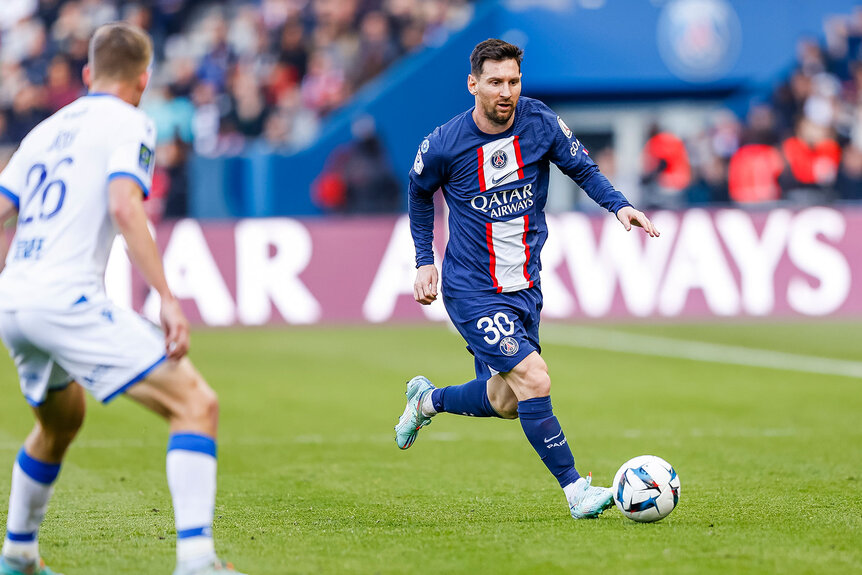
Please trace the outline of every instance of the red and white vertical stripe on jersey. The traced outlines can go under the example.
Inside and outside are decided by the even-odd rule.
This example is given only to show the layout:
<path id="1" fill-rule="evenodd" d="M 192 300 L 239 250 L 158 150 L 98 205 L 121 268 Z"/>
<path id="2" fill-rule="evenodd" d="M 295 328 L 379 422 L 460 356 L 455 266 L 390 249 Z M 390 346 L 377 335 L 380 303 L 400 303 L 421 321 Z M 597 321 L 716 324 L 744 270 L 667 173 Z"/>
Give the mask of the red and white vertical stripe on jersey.
<path id="1" fill-rule="evenodd" d="M 477 170 L 480 191 L 484 192 L 498 186 L 516 181 L 524 177 L 523 169 L 524 165 L 518 136 L 511 136 L 485 144 L 477 149 L 478 171 Z"/>
<path id="2" fill-rule="evenodd" d="M 484 166 L 485 160 L 483 147 L 479 147 L 477 150 L 478 160 L 478 176 L 480 187 L 480 192 L 485 192 L 487 188 L 486 183 Z"/>
<path id="3" fill-rule="evenodd" d="M 506 293 L 526 288 L 533 287 L 534 283 L 528 271 L 530 251 L 527 241 L 527 234 L 529 227 L 529 216 L 525 215 L 505 222 L 486 222 L 486 239 L 489 255 L 489 271 L 497 293 Z"/>

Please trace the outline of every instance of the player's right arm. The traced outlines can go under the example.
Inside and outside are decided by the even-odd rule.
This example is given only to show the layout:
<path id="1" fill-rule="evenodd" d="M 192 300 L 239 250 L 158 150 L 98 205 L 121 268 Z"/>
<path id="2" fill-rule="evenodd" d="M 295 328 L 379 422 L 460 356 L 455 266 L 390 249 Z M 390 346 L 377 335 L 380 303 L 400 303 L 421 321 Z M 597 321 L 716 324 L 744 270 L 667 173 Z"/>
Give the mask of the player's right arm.
<path id="1" fill-rule="evenodd" d="M 444 181 L 445 173 L 439 127 L 425 139 L 421 143 L 409 175 L 408 202 L 408 210 L 412 235 L 416 252 L 417 275 L 414 284 L 414 298 L 418 302 L 426 306 L 436 300 L 438 293 L 438 271 L 434 263 L 433 243 L 434 210 L 433 195 Z"/>

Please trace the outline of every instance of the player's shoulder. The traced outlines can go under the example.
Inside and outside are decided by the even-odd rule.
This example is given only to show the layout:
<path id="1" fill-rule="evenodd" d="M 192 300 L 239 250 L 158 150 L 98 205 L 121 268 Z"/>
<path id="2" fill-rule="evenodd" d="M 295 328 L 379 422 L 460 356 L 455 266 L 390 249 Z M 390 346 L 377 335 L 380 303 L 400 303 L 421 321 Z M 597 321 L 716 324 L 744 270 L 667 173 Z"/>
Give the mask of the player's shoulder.
<path id="1" fill-rule="evenodd" d="M 550 117 L 551 118 L 556 118 L 557 114 L 545 103 L 538 99 L 527 97 L 521 97 L 518 103 L 518 107 L 521 108 L 522 115 L 528 119 L 539 121 L 543 121 Z"/>
<path id="2" fill-rule="evenodd" d="M 101 128 L 119 137 L 127 136 L 131 133 L 138 137 L 149 132 L 154 135 L 154 123 L 143 110 L 109 94 L 90 94 L 81 98 L 70 106 L 77 105 L 85 110 L 90 114 L 88 120 L 92 122 L 93 127 Z"/>
<path id="3" fill-rule="evenodd" d="M 456 151 L 456 145 L 461 138 L 464 128 L 466 117 L 470 112 L 468 111 L 454 117 L 444 124 L 437 127 L 424 138 L 420 145 L 420 149 L 423 154 L 430 152 L 433 155 L 439 157 L 446 157 Z"/>

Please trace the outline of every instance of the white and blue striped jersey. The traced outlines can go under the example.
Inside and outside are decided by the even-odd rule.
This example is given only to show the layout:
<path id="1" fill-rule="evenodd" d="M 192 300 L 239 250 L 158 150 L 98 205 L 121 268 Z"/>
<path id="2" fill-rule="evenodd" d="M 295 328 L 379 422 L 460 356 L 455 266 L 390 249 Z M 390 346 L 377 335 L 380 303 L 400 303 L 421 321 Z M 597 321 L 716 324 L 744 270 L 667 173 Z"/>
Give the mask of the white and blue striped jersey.
<path id="1" fill-rule="evenodd" d="M 117 231 L 108 211 L 108 182 L 115 178 L 129 178 L 135 181 L 147 196 L 152 181 L 156 132 L 152 121 L 139 109 L 111 95 L 90 93 L 60 110 L 31 131 L 0 175 L 0 193 L 8 197 L 18 208 L 17 228 L 0 279 L 0 310 L 40 309 L 55 310 L 68 309 L 78 301 L 104 297 L 104 275 L 111 248 Z"/>
<path id="2" fill-rule="evenodd" d="M 546 105 L 538 100 L 521 96 L 516 107 L 513 125 L 500 134 L 485 134 L 476 125 L 470 109 L 435 130 L 422 141 L 409 176 L 409 213 L 418 266 L 434 263 L 432 247 L 434 215 L 433 194 L 441 188 L 449 209 L 449 237 L 442 269 L 442 289 L 448 297 L 470 297 L 483 293 L 508 293 L 539 285 L 540 253 L 547 237 L 544 209 L 547 198 L 550 161 L 579 184 L 595 202 L 614 213 L 622 207 L 630 205 L 622 193 L 614 189 L 564 122 Z"/>

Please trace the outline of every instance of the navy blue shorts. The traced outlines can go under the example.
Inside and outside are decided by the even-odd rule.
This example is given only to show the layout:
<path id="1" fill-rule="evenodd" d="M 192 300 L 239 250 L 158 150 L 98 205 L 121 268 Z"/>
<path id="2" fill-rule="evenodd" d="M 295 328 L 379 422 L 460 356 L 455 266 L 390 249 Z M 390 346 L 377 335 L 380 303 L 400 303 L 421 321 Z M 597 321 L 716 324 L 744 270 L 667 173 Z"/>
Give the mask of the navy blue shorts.
<path id="1" fill-rule="evenodd" d="M 468 345 L 467 349 L 475 356 L 477 378 L 486 378 L 492 375 L 491 370 L 498 372 L 508 372 L 533 351 L 541 352 L 539 341 L 540 314 L 543 303 L 541 291 L 537 286 L 511 293 L 484 294 L 471 298 L 459 298 L 443 297 L 444 304 L 453 323 Z"/>

